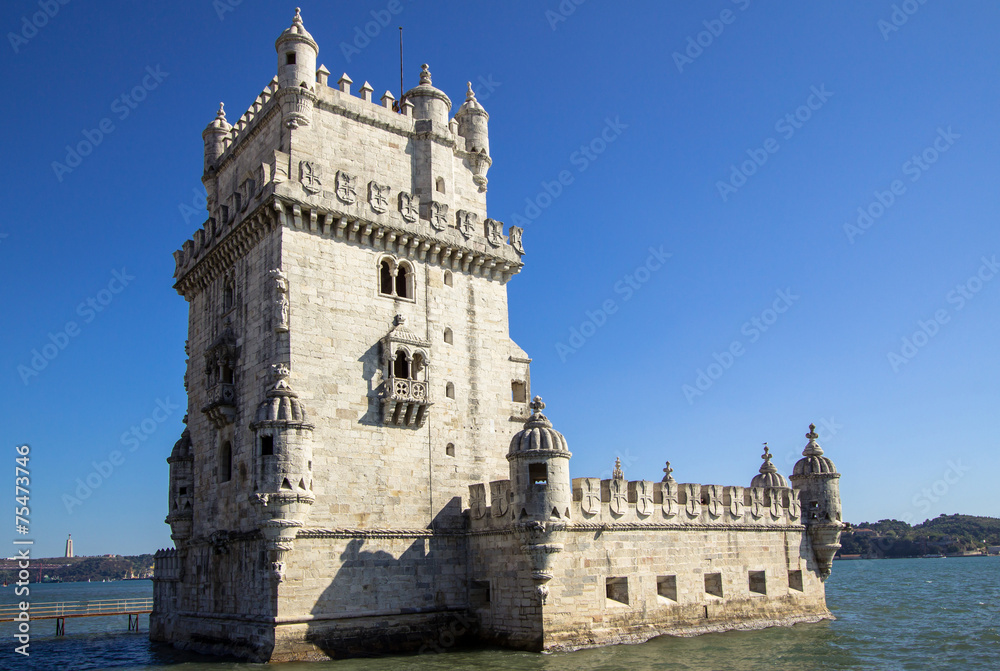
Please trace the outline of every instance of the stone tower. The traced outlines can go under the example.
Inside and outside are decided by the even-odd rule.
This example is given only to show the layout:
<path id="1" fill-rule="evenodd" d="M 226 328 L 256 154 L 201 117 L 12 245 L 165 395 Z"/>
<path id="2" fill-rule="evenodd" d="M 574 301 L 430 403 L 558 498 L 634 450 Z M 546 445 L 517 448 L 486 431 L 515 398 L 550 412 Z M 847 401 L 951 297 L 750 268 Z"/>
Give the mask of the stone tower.
<path id="1" fill-rule="evenodd" d="M 824 453 L 817 441 L 818 437 L 814 424 L 810 424 L 807 436 L 808 442 L 803 451 L 803 457 L 795 465 L 790 479 L 799 496 L 805 524 L 812 542 L 813 553 L 823 580 L 830 575 L 833 557 L 840 548 L 839 538 L 843 527 L 839 489 L 839 475 L 833 462 Z"/>
<path id="2" fill-rule="evenodd" d="M 159 556 L 153 638 L 260 659 L 281 659 L 284 641 L 341 629 L 356 614 L 388 611 L 413 612 L 398 627 L 434 627 L 435 618 L 467 604 L 467 588 L 460 574 L 442 567 L 461 565 L 465 556 L 463 501 L 469 482 L 507 478 L 505 447 L 528 416 L 529 358 L 509 337 L 506 284 L 522 267 L 521 231 L 487 215 L 488 115 L 472 91 L 452 118 L 450 97 L 434 86 L 428 65 L 399 104 L 388 91 L 377 101 L 367 81 L 353 93 L 346 73 L 334 85 L 325 66 L 317 67 L 318 48 L 297 10 L 292 25 L 276 39 L 277 73 L 245 113 L 231 124 L 222 105 L 204 131 L 203 181 L 208 194 L 207 221 L 175 254 L 175 288 L 189 303 L 186 428 L 170 457 L 169 522 L 175 547 Z M 359 590 L 366 556 L 396 556 L 383 581 Z"/>

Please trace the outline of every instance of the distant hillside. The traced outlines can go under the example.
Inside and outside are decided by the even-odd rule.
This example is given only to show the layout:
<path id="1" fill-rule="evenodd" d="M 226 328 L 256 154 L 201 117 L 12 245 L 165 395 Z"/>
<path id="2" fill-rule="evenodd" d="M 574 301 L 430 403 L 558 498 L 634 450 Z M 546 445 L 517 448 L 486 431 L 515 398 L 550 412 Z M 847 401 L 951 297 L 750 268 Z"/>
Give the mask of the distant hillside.
<path id="1" fill-rule="evenodd" d="M 30 582 L 47 581 L 75 582 L 84 581 L 119 580 L 134 577 L 142 578 L 151 576 L 153 564 L 153 554 L 145 554 L 136 556 L 123 556 L 36 558 L 31 559 Z M 0 580 L 13 584 L 17 579 L 17 571 L 16 562 L 7 561 L 0 562 Z"/>
<path id="2" fill-rule="evenodd" d="M 1000 546 L 1000 518 L 985 517 L 955 514 L 939 516 L 914 526 L 898 520 L 887 519 L 876 522 L 864 522 L 851 526 L 850 530 L 842 534 L 840 554 L 857 554 L 871 558 L 892 557 L 914 557 L 926 554 L 954 554 L 983 551 L 988 546 Z"/>

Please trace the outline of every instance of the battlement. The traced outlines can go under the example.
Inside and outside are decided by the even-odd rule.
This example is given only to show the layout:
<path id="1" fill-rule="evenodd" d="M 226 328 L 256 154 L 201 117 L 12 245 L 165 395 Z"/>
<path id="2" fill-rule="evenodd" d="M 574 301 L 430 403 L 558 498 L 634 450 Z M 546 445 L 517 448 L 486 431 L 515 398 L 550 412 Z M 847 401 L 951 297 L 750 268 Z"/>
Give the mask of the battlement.
<path id="1" fill-rule="evenodd" d="M 661 525 L 793 527 L 801 530 L 803 523 L 798 490 L 786 487 L 750 487 L 671 482 L 633 481 L 581 477 L 572 479 L 573 497 L 569 520 L 563 520 L 571 525 L 590 524 L 607 525 L 628 524 Z M 517 518 L 511 504 L 512 499 L 509 479 L 487 483 L 470 485 L 468 514 L 472 531 L 494 530 L 510 526 Z"/>
<path id="2" fill-rule="evenodd" d="M 154 554 L 154 581 L 169 581 L 173 582 L 180 581 L 183 576 L 183 558 L 178 556 L 178 551 L 174 548 L 160 549 Z"/>

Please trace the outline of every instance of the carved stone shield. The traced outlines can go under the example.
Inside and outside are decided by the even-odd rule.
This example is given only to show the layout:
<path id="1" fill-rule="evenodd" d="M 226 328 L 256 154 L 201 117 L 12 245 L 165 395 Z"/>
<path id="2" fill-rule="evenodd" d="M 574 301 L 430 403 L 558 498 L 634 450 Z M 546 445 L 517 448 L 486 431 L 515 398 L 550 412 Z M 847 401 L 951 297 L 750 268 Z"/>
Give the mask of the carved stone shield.
<path id="1" fill-rule="evenodd" d="M 300 180 L 304 188 L 307 192 L 312 194 L 319 193 L 322 189 L 322 183 L 321 179 L 322 173 L 322 169 L 320 165 L 311 161 L 300 161 Z"/>
<path id="2" fill-rule="evenodd" d="M 399 197 L 399 210 L 403 219 L 408 222 L 413 222 L 417 220 L 419 212 L 419 198 L 410 193 L 400 192 Z"/>
<path id="3" fill-rule="evenodd" d="M 447 226 L 447 220 L 449 207 L 447 204 L 435 202 L 430 202 L 430 223 L 433 228 L 437 230 L 444 230 Z"/>
<path id="4" fill-rule="evenodd" d="M 798 520 L 801 516 L 801 504 L 798 497 L 798 493 L 793 490 L 788 494 L 789 498 L 788 509 L 789 518 L 792 520 Z"/>
<path id="5" fill-rule="evenodd" d="M 506 515 L 509 509 L 509 504 L 510 480 L 501 480 L 499 481 L 490 482 L 491 494 L 492 517 L 502 517 Z"/>
<path id="6" fill-rule="evenodd" d="M 754 487 L 751 490 L 751 495 L 750 514 L 755 519 L 759 519 L 763 517 L 764 513 L 764 493 L 762 488 Z"/>
<path id="7" fill-rule="evenodd" d="M 498 247 L 503 244 L 504 240 L 503 233 L 503 223 L 493 219 L 487 218 L 485 221 L 485 231 L 487 240 L 489 244 L 495 247 Z"/>
<path id="8" fill-rule="evenodd" d="M 610 509 L 612 513 L 619 516 L 624 514 L 628 508 L 628 500 L 625 480 L 615 479 L 611 480 L 609 484 L 610 488 Z"/>
<path id="9" fill-rule="evenodd" d="M 595 515 L 600 512 L 601 504 L 600 480 L 596 479 L 588 478 L 583 480 L 581 508 L 583 512 L 588 515 Z"/>
<path id="10" fill-rule="evenodd" d="M 701 500 L 700 495 L 701 486 L 698 484 L 688 483 L 683 485 L 686 496 L 685 511 L 689 517 L 698 517 L 701 513 Z"/>
<path id="11" fill-rule="evenodd" d="M 372 180 L 369 184 L 369 203 L 372 210 L 377 213 L 383 213 L 387 211 L 389 207 L 390 185 L 381 185 Z"/>
<path id="12" fill-rule="evenodd" d="M 486 512 L 487 507 L 486 502 L 485 485 L 481 483 L 475 484 L 469 486 L 470 500 L 470 514 L 473 520 L 477 520 L 483 518 Z"/>
<path id="13" fill-rule="evenodd" d="M 647 517 L 652 514 L 653 508 L 653 483 L 649 481 L 635 481 L 636 501 L 636 509 L 639 516 Z"/>
<path id="14" fill-rule="evenodd" d="M 522 242 L 523 229 L 516 226 L 511 226 L 509 230 L 509 243 L 518 254 L 524 254 L 524 250 Z"/>
<path id="15" fill-rule="evenodd" d="M 664 517 L 668 519 L 672 518 L 678 513 L 677 494 L 677 486 L 675 482 L 660 482 L 661 494 L 661 506 Z"/>
<path id="16" fill-rule="evenodd" d="M 336 194 L 339 200 L 347 204 L 351 204 L 356 202 L 356 178 L 343 171 L 336 172 Z"/>
<path id="17" fill-rule="evenodd" d="M 714 518 L 721 517 L 724 511 L 722 486 L 717 485 L 707 485 L 708 497 L 708 511 L 710 516 Z"/>
<path id="18" fill-rule="evenodd" d="M 742 521 L 745 511 L 745 505 L 744 501 L 745 489 L 740 486 L 733 486 L 728 488 L 730 500 L 729 507 L 729 511 L 734 520 L 738 521 Z"/>
<path id="19" fill-rule="evenodd" d="M 458 210 L 456 217 L 456 227 L 461 234 L 467 239 L 471 237 L 474 233 L 478 216 L 474 213 L 463 210 Z"/>
<path id="20" fill-rule="evenodd" d="M 779 489 L 770 489 L 769 493 L 770 495 L 770 501 L 769 510 L 771 518 L 775 520 L 779 519 L 782 515 L 782 491 Z"/>

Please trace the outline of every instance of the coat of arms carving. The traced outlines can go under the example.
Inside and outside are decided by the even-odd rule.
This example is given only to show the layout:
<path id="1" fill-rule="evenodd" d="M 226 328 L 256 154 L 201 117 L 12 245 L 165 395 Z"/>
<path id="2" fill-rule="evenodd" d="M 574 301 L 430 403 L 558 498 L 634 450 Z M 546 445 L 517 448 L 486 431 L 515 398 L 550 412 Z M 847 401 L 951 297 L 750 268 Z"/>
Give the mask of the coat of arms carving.
<path id="1" fill-rule="evenodd" d="M 492 517 L 502 517 L 506 515 L 509 509 L 509 504 L 510 480 L 501 480 L 499 481 L 490 482 L 491 494 Z"/>
<path id="2" fill-rule="evenodd" d="M 456 227 L 463 236 L 467 239 L 471 237 L 474 233 L 478 216 L 474 213 L 463 210 L 458 210 L 456 218 Z"/>
<path id="3" fill-rule="evenodd" d="M 416 221 L 419 215 L 419 197 L 409 193 L 403 192 L 399 192 L 399 210 L 402 217 L 405 221 L 410 222 Z"/>
<path id="4" fill-rule="evenodd" d="M 485 219 L 485 233 L 488 243 L 495 247 L 499 247 L 504 243 L 503 228 L 503 223 L 499 221 L 489 218 Z"/>
<path id="5" fill-rule="evenodd" d="M 336 194 L 339 200 L 347 204 L 353 204 L 356 200 L 356 178 L 343 171 L 336 172 L 335 184 Z"/>
<path id="6" fill-rule="evenodd" d="M 447 204 L 435 202 L 430 202 L 430 220 L 431 226 L 437 230 L 444 230 L 447 226 L 447 220 L 449 207 Z"/>
<path id="7" fill-rule="evenodd" d="M 487 509 L 486 500 L 485 485 L 481 483 L 469 485 L 470 499 L 470 514 L 472 518 L 477 520 L 484 517 Z"/>
<path id="8" fill-rule="evenodd" d="M 304 189 L 309 193 L 314 194 L 319 193 L 322 189 L 322 169 L 320 165 L 312 161 L 300 161 L 300 180 Z"/>
<path id="9" fill-rule="evenodd" d="M 372 210 L 377 213 L 383 213 L 387 211 L 389 206 L 390 185 L 381 185 L 372 180 L 369 184 L 369 190 L 368 199 Z"/>

